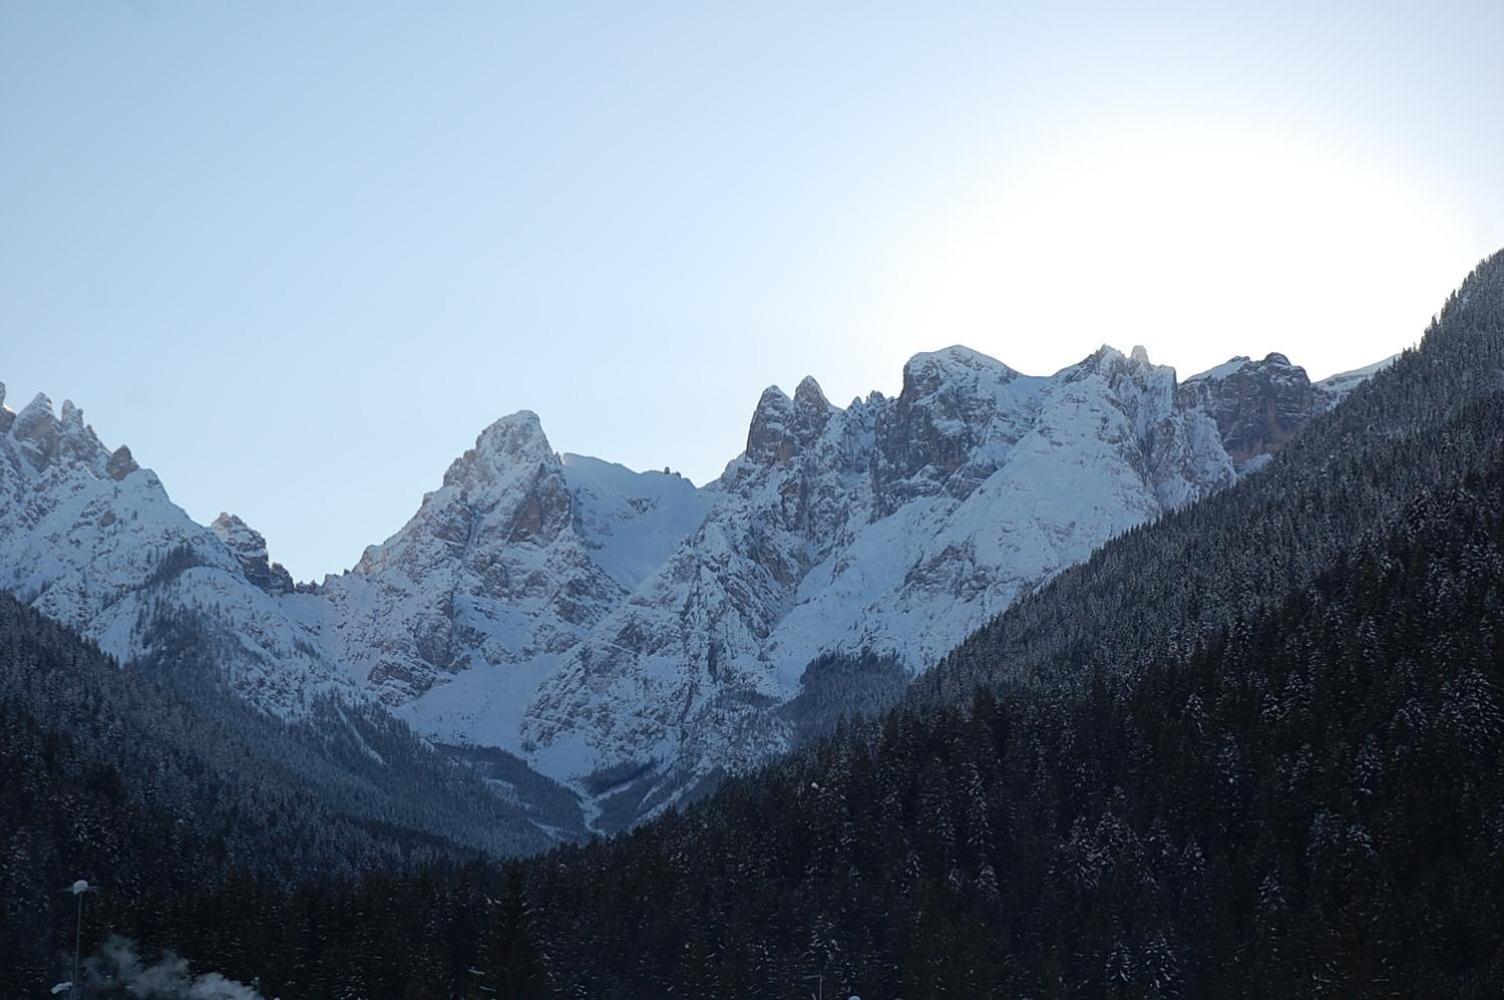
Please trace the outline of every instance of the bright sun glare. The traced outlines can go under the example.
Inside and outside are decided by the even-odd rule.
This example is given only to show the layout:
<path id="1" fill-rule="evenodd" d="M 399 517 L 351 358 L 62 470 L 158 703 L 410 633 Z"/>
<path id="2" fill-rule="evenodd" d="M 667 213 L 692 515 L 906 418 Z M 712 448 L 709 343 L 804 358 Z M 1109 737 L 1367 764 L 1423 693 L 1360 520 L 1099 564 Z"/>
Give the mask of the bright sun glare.
<path id="1" fill-rule="evenodd" d="M 889 313 L 947 337 L 979 346 L 1028 371 L 1050 372 L 1104 342 L 1123 348 L 1142 342 L 1157 361 L 1178 365 L 1182 376 L 1224 360 L 1229 340 L 1249 354 L 1281 349 L 1318 376 L 1382 358 L 1414 342 L 1448 291 L 1472 263 L 1463 215 L 1440 196 L 1393 172 L 1315 143 L 1304 144 L 1228 126 L 1218 129 L 1121 128 L 1057 147 L 1051 154 L 985 177 L 940 223 L 911 243 L 916 257 L 900 265 L 913 270 Z"/>

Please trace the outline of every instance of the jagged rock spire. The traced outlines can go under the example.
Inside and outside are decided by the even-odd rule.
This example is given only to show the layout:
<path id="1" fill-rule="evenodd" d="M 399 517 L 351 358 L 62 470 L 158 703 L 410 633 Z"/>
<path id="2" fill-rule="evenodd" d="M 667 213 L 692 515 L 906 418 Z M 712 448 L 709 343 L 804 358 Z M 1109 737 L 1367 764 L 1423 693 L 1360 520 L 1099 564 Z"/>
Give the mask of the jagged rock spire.
<path id="1" fill-rule="evenodd" d="M 290 592 L 293 588 L 291 576 L 281 564 L 270 562 L 264 537 L 235 515 L 223 511 L 210 525 L 210 529 L 226 546 L 235 557 L 250 582 L 268 593 L 277 594 Z"/>
<path id="2" fill-rule="evenodd" d="M 784 463 L 817 440 L 833 413 L 840 411 L 829 403 L 817 381 L 811 376 L 806 376 L 799 384 L 792 400 L 777 386 L 768 386 L 760 398 L 749 426 L 745 455 L 753 462 L 764 465 Z"/>

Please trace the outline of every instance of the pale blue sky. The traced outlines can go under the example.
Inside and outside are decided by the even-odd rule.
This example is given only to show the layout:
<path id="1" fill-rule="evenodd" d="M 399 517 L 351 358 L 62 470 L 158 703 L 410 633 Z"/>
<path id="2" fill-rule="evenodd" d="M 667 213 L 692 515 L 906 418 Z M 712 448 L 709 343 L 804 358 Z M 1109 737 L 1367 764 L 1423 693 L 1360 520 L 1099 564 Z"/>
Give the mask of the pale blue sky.
<path id="1" fill-rule="evenodd" d="M 0 16 L 0 370 L 14 408 L 38 391 L 77 402 L 108 444 L 127 443 L 199 520 L 232 509 L 267 534 L 274 553 L 302 579 L 341 569 L 397 528 L 485 424 L 520 407 L 537 410 L 555 447 L 709 479 L 739 450 L 759 390 L 815 374 L 838 404 L 874 388 L 895 392 L 905 357 L 960 341 L 1029 372 L 1052 372 L 1104 343 L 1136 344 L 1188 374 L 1236 354 L 1282 350 L 1320 375 L 1374 361 L 1409 343 L 1467 268 L 1504 238 L 1504 4 L 1048 4 L 657 4 L 5 2 Z"/>

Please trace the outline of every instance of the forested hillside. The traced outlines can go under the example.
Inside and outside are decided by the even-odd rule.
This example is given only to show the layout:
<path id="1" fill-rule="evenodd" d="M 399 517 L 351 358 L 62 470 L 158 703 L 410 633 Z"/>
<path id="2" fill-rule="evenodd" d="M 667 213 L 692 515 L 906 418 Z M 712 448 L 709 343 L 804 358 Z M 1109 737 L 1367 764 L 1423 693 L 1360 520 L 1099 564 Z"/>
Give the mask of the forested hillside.
<path id="1" fill-rule="evenodd" d="M 966 701 L 977 685 L 1040 673 L 1052 685 L 1088 675 L 1090 668 L 1129 670 L 1188 649 L 1235 619 L 1304 585 L 1364 534 L 1391 527 L 1417 492 L 1488 466 L 1501 445 L 1492 428 L 1454 418 L 1468 407 L 1495 405 L 1504 384 L 1504 252 L 1482 263 L 1451 297 L 1417 350 L 1409 351 L 1357 389 L 1335 411 L 1314 420 L 1265 471 L 1224 492 L 1127 533 L 978 631 L 917 683 L 913 695 L 927 701 Z"/>
<path id="2" fill-rule="evenodd" d="M 359 825 L 301 827 L 287 808 L 290 844 L 261 855 L 255 836 L 204 878 L 145 866 L 101 832 L 118 813 L 129 837 L 160 837 L 193 853 L 251 812 L 149 790 L 112 811 L 108 755 L 86 744 L 93 708 L 71 710 L 39 736 L 25 735 L 51 697 L 19 701 L 15 769 L 36 790 L 54 776 L 82 796 L 83 814 L 30 792 L 65 855 L 14 899 L 36 901 L 6 914 L 15 947 L 36 949 L 40 932 L 16 929 L 61 873 L 102 855 L 129 873 L 100 909 L 113 928 L 284 997 L 803 997 L 810 991 L 870 997 L 1076 997 L 1499 996 L 1504 984 L 1504 480 L 1504 254 L 1472 274 L 1421 343 L 1257 473 L 1219 496 L 1128 534 L 1005 613 L 947 658 L 893 713 L 848 724 L 783 761 L 727 785 L 703 803 L 610 841 L 568 848 L 503 871 L 438 850 L 421 872 L 362 874 L 360 860 L 294 884 L 268 876 L 354 842 L 389 869 L 418 858 Z M 22 655 L 53 667 L 16 690 L 44 691 L 51 675 L 91 677 L 110 669 L 34 618 L 22 620 Z M 166 784 L 194 788 L 202 757 L 189 755 Z M 886 676 L 882 658 L 821 664 L 833 677 L 866 665 Z M 285 775 L 248 783 L 274 797 Z M 816 698 L 803 710 L 823 721 L 830 706 Z M 121 777 L 151 773 L 125 760 Z M 215 824 L 187 820 L 204 808 Z M 79 694 L 58 703 L 93 706 Z"/>
<path id="3" fill-rule="evenodd" d="M 533 884 L 557 973 L 592 996 L 678 995 L 711 985 L 708 995 L 795 996 L 802 977 L 818 974 L 864 996 L 1495 996 L 1504 985 L 1499 943 L 1504 932 L 1504 675 L 1504 465 L 1414 501 L 1390 528 L 1281 603 L 1224 629 L 1183 659 L 1150 664 L 1132 680 L 1096 669 L 1069 693 L 1005 682 L 964 708 L 906 708 L 879 723 L 854 727 L 795 763 L 729 789 L 706 809 L 641 831 L 614 848 L 568 853 L 536 868 Z M 1461 421 L 1497 439 L 1504 434 L 1498 406 Z M 584 907 L 595 915 L 586 935 L 573 931 L 570 916 Z"/>
<path id="4" fill-rule="evenodd" d="M 1504 256 L 1472 275 L 1420 346 L 1274 462 L 1269 470 L 1216 499 L 1129 535 L 1002 617 L 938 668 L 935 681 L 881 721 L 858 723 L 681 813 L 608 843 L 568 849 L 524 866 L 508 894 L 498 874 L 474 871 L 346 886 L 336 880 L 286 893 L 261 885 L 252 917 L 230 888 L 183 906 L 152 905 L 122 922 L 243 978 L 258 976 L 285 995 L 540 995 L 544 989 L 571 996 L 803 996 L 811 984 L 868 996 L 1496 996 L 1503 987 L 1504 878 L 1504 396 Z M 378 899 L 383 933 L 339 916 Z M 498 926 L 517 947 L 497 953 Z"/>
<path id="5" fill-rule="evenodd" d="M 1103 996 L 1107 997 L 1496 996 L 1504 984 L 1504 852 L 1504 463 L 1414 498 L 1385 532 L 1372 534 L 1305 588 L 1217 633 L 1183 658 L 1150 664 L 1133 677 L 1097 669 L 1068 691 L 1006 681 L 962 708 L 905 707 L 879 721 L 844 727 L 837 737 L 752 779 L 730 783 L 706 804 L 603 845 L 566 850 L 525 866 L 526 893 L 504 892 L 500 876 L 476 871 L 283 891 L 238 886 L 199 900 L 145 908 L 133 926 L 240 977 L 257 976 L 285 996 L 547 996 L 547 992 L 618 998 L 665 996 L 799 997 L 822 975 L 829 995 L 925 997 Z M 1454 430 L 1504 440 L 1504 414 L 1493 401 L 1459 416 Z"/>
<path id="6" fill-rule="evenodd" d="M 220 690 L 187 621 L 161 629 L 162 647 L 146 667 L 126 670 L 63 627 L 0 594 L 0 863 L 0 996 L 25 996 L 55 981 L 55 958 L 71 930 L 63 915 L 72 902 L 59 891 L 81 876 L 105 887 L 89 904 L 88 929 L 96 932 L 149 897 L 212 889 L 233 874 L 277 884 L 313 876 L 351 878 L 374 871 L 399 872 L 435 862 L 541 850 L 550 844 L 513 806 L 491 794 L 471 771 L 454 765 L 380 710 L 324 702 L 306 724 L 289 724 L 261 715 Z"/>

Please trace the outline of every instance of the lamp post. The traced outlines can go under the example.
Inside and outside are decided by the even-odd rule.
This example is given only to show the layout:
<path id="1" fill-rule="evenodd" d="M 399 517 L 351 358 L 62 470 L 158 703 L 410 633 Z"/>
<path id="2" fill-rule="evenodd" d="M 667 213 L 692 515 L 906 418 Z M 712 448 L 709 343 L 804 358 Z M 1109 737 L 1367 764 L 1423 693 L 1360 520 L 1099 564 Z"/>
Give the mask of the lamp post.
<path id="1" fill-rule="evenodd" d="M 54 987 L 52 993 L 57 994 L 66 986 L 69 990 L 69 1000 L 80 1000 L 82 993 L 79 971 L 81 948 L 81 916 L 83 896 L 87 893 L 97 891 L 99 887 L 91 885 L 85 880 L 79 879 L 64 891 L 72 894 L 76 897 L 75 951 L 71 982 Z"/>

